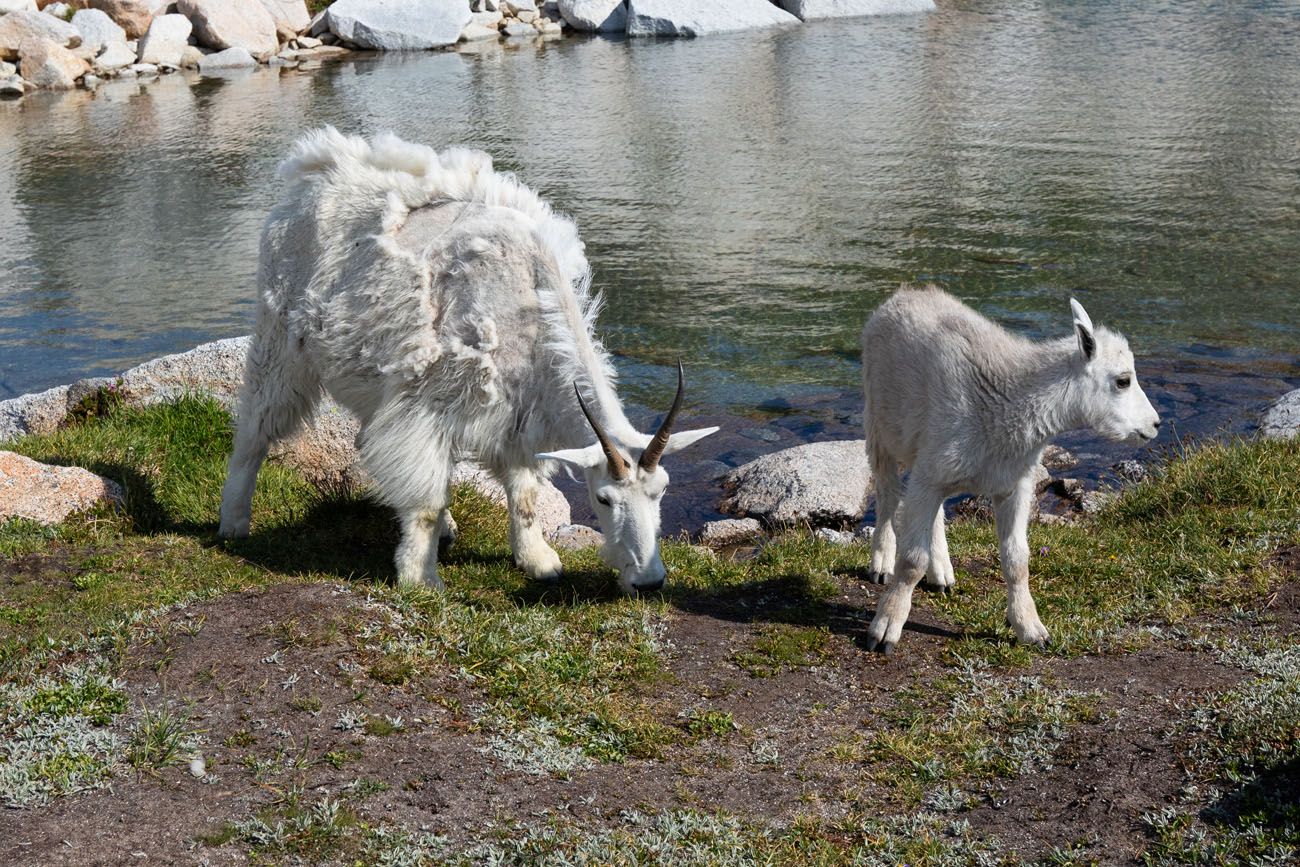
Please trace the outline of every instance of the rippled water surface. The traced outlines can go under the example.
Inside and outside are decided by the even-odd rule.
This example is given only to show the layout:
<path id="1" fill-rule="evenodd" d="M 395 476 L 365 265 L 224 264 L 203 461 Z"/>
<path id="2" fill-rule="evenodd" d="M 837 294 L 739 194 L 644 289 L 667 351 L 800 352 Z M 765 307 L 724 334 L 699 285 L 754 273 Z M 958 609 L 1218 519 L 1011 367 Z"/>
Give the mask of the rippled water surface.
<path id="1" fill-rule="evenodd" d="M 1167 383 L 1183 368 L 1228 363 L 1287 378 L 1300 336 L 1300 4 L 1275 2 L 945 2 L 938 14 L 844 21 L 694 40 L 626 42 L 571 38 L 539 46 L 358 59 L 312 71 L 266 71 L 193 84 L 176 75 L 148 85 L 113 83 L 96 94 L 35 94 L 0 108 L 0 398 L 116 369 L 155 355 L 250 330 L 257 229 L 277 193 L 274 165 L 303 129 L 326 123 L 364 134 L 386 129 L 434 145 L 461 143 L 483 148 L 578 220 L 608 304 L 601 323 L 633 400 L 661 404 L 677 356 L 688 360 L 696 407 L 744 414 L 757 407 L 797 406 L 823 392 L 848 403 L 857 379 L 856 336 L 866 315 L 900 280 L 938 280 L 1010 326 L 1040 335 L 1065 333 L 1069 292 L 1083 299 L 1096 319 L 1119 325 Z"/>

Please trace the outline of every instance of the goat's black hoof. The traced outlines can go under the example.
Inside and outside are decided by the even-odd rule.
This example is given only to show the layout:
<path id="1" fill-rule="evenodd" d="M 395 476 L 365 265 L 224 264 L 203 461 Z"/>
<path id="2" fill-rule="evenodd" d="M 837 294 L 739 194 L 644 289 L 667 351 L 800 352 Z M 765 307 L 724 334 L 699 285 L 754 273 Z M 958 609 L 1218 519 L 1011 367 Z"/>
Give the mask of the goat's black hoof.
<path id="1" fill-rule="evenodd" d="M 882 646 L 881 651 L 884 656 L 889 657 L 893 655 L 895 646 L 895 643 L 891 642 L 884 642 Z"/>
<path id="2" fill-rule="evenodd" d="M 877 640 L 873 638 L 868 638 L 866 644 L 866 650 L 869 652 L 875 652 L 879 644 Z"/>
<path id="3" fill-rule="evenodd" d="M 1047 649 L 1047 640 L 1040 640 L 1039 641 L 1033 642 L 1033 646 L 1040 652 L 1045 652 Z"/>
<path id="4" fill-rule="evenodd" d="M 887 573 L 872 571 L 868 573 L 868 582 L 882 585 L 886 583 L 888 577 Z"/>

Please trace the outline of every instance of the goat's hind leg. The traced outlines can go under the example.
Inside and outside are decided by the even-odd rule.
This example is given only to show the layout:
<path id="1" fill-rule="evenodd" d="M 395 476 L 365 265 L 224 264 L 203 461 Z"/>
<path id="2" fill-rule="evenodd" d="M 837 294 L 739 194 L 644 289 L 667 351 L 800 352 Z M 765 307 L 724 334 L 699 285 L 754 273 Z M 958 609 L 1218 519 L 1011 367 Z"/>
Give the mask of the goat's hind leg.
<path id="1" fill-rule="evenodd" d="M 896 554 L 896 540 L 895 527 L 901 495 L 901 483 L 899 478 L 897 462 L 881 451 L 875 450 L 871 456 L 870 462 L 873 470 L 875 493 L 876 528 L 872 538 L 872 550 L 869 579 L 873 583 L 886 584 L 894 573 Z"/>
<path id="2" fill-rule="evenodd" d="M 946 539 L 944 511 L 942 505 L 937 510 L 932 531 L 931 552 L 924 585 L 927 590 L 942 593 L 951 593 L 955 585 L 955 573 L 948 550 Z"/>
<path id="3" fill-rule="evenodd" d="M 266 332 L 256 334 L 249 350 L 237 417 L 234 445 L 222 494 L 219 535 L 225 538 L 240 538 L 249 535 L 252 501 L 257 474 L 271 444 L 292 435 L 306 418 L 314 412 L 321 395 L 319 377 L 299 344 L 278 323 Z"/>
<path id="4" fill-rule="evenodd" d="M 894 517 L 900 526 L 897 555 L 893 580 L 887 584 L 878 601 L 876 613 L 868 629 L 868 650 L 881 650 L 885 655 L 890 655 L 909 616 L 914 589 L 928 570 L 931 553 L 935 510 L 942 506 L 943 496 L 938 490 L 918 479 L 914 470 L 910 480 L 906 500 Z"/>

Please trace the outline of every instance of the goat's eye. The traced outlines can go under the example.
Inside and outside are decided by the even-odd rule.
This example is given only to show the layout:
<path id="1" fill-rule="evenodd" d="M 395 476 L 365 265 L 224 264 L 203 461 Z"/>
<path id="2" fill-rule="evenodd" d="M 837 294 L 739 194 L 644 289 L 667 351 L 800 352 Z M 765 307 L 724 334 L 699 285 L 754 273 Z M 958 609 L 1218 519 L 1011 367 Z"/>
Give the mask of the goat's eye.
<path id="1" fill-rule="evenodd" d="M 1117 377 L 1116 382 L 1116 386 L 1120 389 L 1126 389 L 1130 387 L 1131 383 L 1131 378 L 1128 374 Z"/>
<path id="2" fill-rule="evenodd" d="M 612 505 L 610 499 L 603 495 L 597 495 L 596 499 L 599 504 L 606 507 L 610 507 Z"/>

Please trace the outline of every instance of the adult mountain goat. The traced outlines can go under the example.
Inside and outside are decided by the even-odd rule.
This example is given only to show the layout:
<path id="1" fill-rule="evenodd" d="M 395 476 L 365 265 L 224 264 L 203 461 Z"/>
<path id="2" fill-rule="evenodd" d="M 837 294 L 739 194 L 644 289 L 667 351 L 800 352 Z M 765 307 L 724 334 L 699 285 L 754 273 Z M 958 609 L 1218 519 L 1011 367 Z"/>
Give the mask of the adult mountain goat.
<path id="1" fill-rule="evenodd" d="M 680 367 L 676 400 L 654 436 L 639 433 L 627 420 L 616 392 L 612 364 L 592 330 L 600 300 L 589 291 L 590 272 L 575 225 L 511 176 L 495 172 L 488 154 L 462 149 L 434 150 L 384 135 L 368 142 L 327 128 L 302 137 L 278 171 L 289 188 L 263 227 L 258 273 L 259 308 L 221 510 L 221 536 L 247 536 L 255 478 L 270 443 L 290 435 L 314 409 L 324 389 L 359 418 L 358 452 L 380 498 L 398 511 L 403 532 L 395 561 L 400 582 L 442 586 L 437 567 L 438 539 L 453 537 L 456 528 L 447 507 L 452 463 L 459 454 L 473 455 L 502 483 L 508 500 L 510 540 L 516 562 L 532 579 L 553 579 L 561 573 L 560 559 L 544 539 L 533 510 L 540 482 L 561 463 L 582 473 L 606 539 L 602 554 L 626 592 L 658 589 L 666 577 L 659 551 L 659 504 L 669 480 L 659 460 L 714 432 L 717 428 L 671 433 L 684 391 Z"/>
<path id="2" fill-rule="evenodd" d="M 1138 384 L 1131 351 L 1122 335 L 1094 326 L 1084 308 L 1072 298 L 1074 336 L 1038 344 L 1009 333 L 938 288 L 902 288 L 875 311 L 862 332 L 867 453 L 874 472 L 877 522 L 871 557 L 872 578 L 886 585 L 868 632 L 869 647 L 891 653 L 908 618 L 914 589 L 926 573 L 942 589 L 953 585 L 953 571 L 944 534 L 943 499 L 959 492 L 987 495 L 992 499 L 1000 542 L 1001 569 L 1008 589 L 1007 621 L 1021 642 L 1044 644 L 1050 636 L 1039 619 L 1029 588 L 1027 527 L 1034 490 L 1032 472 L 1049 440 L 1067 430 L 1087 427 L 1111 439 L 1140 442 L 1155 438 L 1161 420 Z M 904 503 L 899 475 L 899 467 L 910 468 Z"/>

